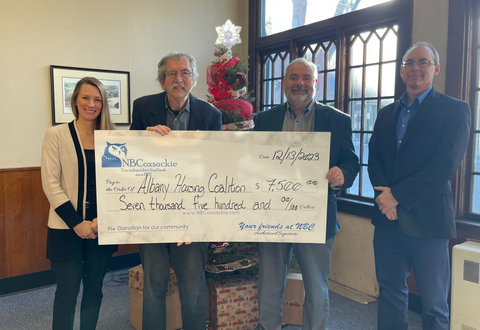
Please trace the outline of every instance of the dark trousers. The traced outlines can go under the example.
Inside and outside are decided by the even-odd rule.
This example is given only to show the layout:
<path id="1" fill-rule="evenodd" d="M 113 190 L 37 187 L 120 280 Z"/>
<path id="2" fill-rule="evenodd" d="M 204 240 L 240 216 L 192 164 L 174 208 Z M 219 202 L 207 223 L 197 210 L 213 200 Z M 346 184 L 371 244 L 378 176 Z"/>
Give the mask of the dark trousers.
<path id="1" fill-rule="evenodd" d="M 292 243 L 260 243 L 259 247 L 260 257 L 260 271 L 258 285 L 259 321 L 254 330 L 282 330 L 282 316 L 286 282 L 292 254 L 294 252 L 302 273 L 305 292 L 305 299 L 303 307 L 303 321 L 302 328 L 310 330 L 326 330 L 330 305 L 328 287 L 328 280 L 330 268 L 331 254 L 334 238 L 326 239 L 326 244 Z"/>
<path id="2" fill-rule="evenodd" d="M 81 282 L 83 281 L 83 293 L 81 305 L 80 324 L 80 330 L 91 330 L 96 328 L 98 318 L 103 295 L 102 291 L 103 281 L 107 268 L 107 263 L 112 253 L 103 253 L 95 249 L 90 249 L 86 248 L 83 255 L 83 259 L 64 261 L 51 261 L 53 275 L 57 286 L 55 294 L 53 313 L 53 322 L 52 329 L 57 330 L 64 330 L 73 329 L 75 310 L 76 304 Z M 90 240 L 89 244 L 97 244 L 94 240 Z"/>
<path id="3" fill-rule="evenodd" d="M 374 239 L 374 248 L 377 280 L 380 288 L 380 293 L 378 301 L 378 330 L 408 330 L 408 296 L 409 292 L 406 280 L 413 268 L 422 304 L 422 328 L 430 330 L 449 330 L 449 309 L 447 300 L 450 284 L 450 268 L 448 244 L 450 240 L 444 239 L 418 238 L 405 235 L 400 229 L 389 233 L 375 228 Z"/>
<path id="4" fill-rule="evenodd" d="M 143 318 L 142 330 L 166 330 L 166 294 L 170 273 L 170 260 L 178 281 L 179 292 L 181 307 L 183 330 L 205 330 L 206 318 L 206 288 L 205 275 L 207 243 L 199 242 L 177 247 L 174 243 L 139 244 L 139 251 L 144 273 Z"/>

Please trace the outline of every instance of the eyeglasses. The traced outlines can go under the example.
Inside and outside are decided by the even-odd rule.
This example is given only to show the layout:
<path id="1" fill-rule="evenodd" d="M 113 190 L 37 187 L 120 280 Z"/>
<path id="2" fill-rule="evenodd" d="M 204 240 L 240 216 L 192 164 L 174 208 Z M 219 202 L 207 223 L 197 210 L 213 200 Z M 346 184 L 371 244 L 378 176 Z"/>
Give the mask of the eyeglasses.
<path id="1" fill-rule="evenodd" d="M 188 69 L 187 71 L 186 69 L 179 72 L 175 71 L 170 71 L 166 72 L 166 78 L 174 79 L 175 78 L 180 74 L 180 76 L 184 79 L 189 79 L 192 75 L 192 74 Z"/>
<path id="2" fill-rule="evenodd" d="M 425 67 L 431 65 L 436 65 L 437 63 L 433 61 L 425 59 L 422 59 L 415 62 L 414 60 L 407 60 L 402 62 L 402 67 L 410 68 L 414 66 L 415 64 L 419 67 Z"/>

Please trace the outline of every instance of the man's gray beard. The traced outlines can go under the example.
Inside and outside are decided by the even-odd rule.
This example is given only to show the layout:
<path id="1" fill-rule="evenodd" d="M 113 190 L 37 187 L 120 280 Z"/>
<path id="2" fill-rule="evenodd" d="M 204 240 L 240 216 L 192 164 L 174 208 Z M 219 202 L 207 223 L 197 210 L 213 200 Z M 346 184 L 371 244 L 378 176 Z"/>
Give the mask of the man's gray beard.
<path id="1" fill-rule="evenodd" d="M 313 95 L 311 95 L 308 91 L 307 94 L 300 96 L 294 96 L 292 92 L 290 91 L 287 97 L 289 103 L 301 103 L 305 102 L 310 101 L 313 99 Z"/>

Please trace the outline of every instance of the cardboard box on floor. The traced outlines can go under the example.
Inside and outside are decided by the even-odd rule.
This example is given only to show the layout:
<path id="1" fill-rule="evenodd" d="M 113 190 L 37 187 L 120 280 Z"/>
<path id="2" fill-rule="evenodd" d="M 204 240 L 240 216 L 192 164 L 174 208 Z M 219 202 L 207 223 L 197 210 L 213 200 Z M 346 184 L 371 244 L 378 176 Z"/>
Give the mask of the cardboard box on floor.
<path id="1" fill-rule="evenodd" d="M 179 298 L 179 293 L 177 290 L 176 292 L 166 297 L 166 305 L 167 325 L 166 329 L 171 330 L 182 329 L 181 306 Z M 141 330 L 142 328 L 143 297 L 143 291 L 137 290 L 130 288 L 130 321 L 132 326 L 137 330 Z"/>
<path id="2" fill-rule="evenodd" d="M 143 296 L 143 268 L 139 265 L 129 270 L 130 303 L 130 321 L 132 326 L 137 330 L 142 330 Z M 166 300 L 167 330 L 174 330 L 182 328 L 181 307 L 176 277 L 172 269 L 170 269 L 170 279 L 168 285 Z"/>
<path id="3" fill-rule="evenodd" d="M 138 290 L 143 291 L 143 279 L 144 275 L 142 265 L 138 265 L 129 270 L 129 287 Z M 170 276 L 169 281 L 167 285 L 167 291 L 166 295 L 168 296 L 172 294 L 176 291 L 178 291 L 178 284 L 176 276 L 174 272 L 173 268 L 170 268 Z"/>
<path id="4" fill-rule="evenodd" d="M 287 277 L 287 281 L 285 291 L 284 303 L 283 308 L 282 323 L 292 325 L 302 325 L 303 308 L 305 295 L 302 274 L 296 273 L 289 273 Z"/>

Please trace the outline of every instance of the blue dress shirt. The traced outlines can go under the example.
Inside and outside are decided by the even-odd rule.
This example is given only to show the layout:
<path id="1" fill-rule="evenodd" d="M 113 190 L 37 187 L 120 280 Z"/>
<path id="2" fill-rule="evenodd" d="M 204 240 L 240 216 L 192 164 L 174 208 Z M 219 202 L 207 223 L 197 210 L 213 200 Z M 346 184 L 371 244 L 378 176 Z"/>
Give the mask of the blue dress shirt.
<path id="1" fill-rule="evenodd" d="M 427 95 L 432 89 L 434 87 L 430 86 L 427 90 L 420 95 L 411 102 L 410 106 L 408 106 L 408 97 L 406 91 L 402 96 L 400 100 L 400 113 L 397 120 L 396 141 L 397 151 L 400 147 L 408 125 L 411 120 L 417 112 L 419 107 Z"/>

